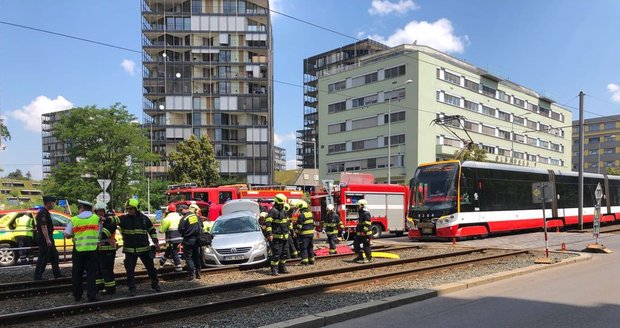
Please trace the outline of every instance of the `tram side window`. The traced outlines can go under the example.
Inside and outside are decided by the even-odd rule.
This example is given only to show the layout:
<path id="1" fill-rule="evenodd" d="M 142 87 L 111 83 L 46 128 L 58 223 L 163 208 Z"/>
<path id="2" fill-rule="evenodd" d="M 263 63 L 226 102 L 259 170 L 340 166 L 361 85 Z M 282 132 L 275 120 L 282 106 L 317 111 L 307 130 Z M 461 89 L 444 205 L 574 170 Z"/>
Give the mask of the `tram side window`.
<path id="1" fill-rule="evenodd" d="M 608 199 L 610 199 L 610 202 L 611 206 L 618 206 L 620 203 L 620 181 L 618 180 L 611 180 L 610 178 L 609 183 L 609 192 Z"/>
<path id="2" fill-rule="evenodd" d="M 531 190 L 531 186 L 533 182 L 548 181 L 547 175 L 532 173 L 482 169 L 477 171 L 480 203 L 481 211 L 518 210 L 539 208 L 539 206 L 532 203 Z"/>
<path id="3" fill-rule="evenodd" d="M 602 181 L 603 180 L 588 178 L 584 178 L 584 207 L 594 207 L 596 203 L 595 195 L 595 191 L 597 186 L 597 183 L 600 182 L 602 188 L 604 185 Z"/>
<path id="4" fill-rule="evenodd" d="M 563 208 L 572 208 L 577 207 L 578 197 L 578 188 L 577 181 L 576 177 L 564 176 L 556 176 L 556 191 L 560 197 L 558 201 L 558 207 Z"/>
<path id="5" fill-rule="evenodd" d="M 474 181 L 473 172 L 468 168 L 462 168 L 461 184 L 460 189 L 461 195 L 460 210 L 463 212 L 470 212 L 474 211 L 474 192 L 475 194 L 474 185 Z"/>

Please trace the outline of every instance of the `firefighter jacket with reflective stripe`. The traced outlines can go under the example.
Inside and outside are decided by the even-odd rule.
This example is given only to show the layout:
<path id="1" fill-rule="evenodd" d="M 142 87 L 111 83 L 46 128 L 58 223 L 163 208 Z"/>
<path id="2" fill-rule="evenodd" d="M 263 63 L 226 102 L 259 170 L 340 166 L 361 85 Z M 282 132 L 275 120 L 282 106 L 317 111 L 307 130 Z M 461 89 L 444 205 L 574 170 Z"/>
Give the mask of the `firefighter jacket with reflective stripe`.
<path id="1" fill-rule="evenodd" d="M 99 251 L 116 251 L 116 242 L 115 238 L 116 230 L 116 226 L 110 222 L 106 222 L 105 217 L 103 222 L 101 225 L 100 238 Z"/>
<path id="2" fill-rule="evenodd" d="M 92 214 L 89 218 L 83 218 L 79 216 L 75 216 L 71 218 L 72 230 L 75 250 L 79 252 L 96 251 L 99 243 L 99 218 L 96 214 Z"/>
<path id="3" fill-rule="evenodd" d="M 371 231 L 371 215 L 369 211 L 364 208 L 361 208 L 358 212 L 359 216 L 358 221 L 358 223 L 356 227 L 356 232 L 358 236 L 369 236 L 372 234 Z"/>
<path id="4" fill-rule="evenodd" d="M 299 235 L 312 237 L 314 234 L 314 219 L 312 214 L 308 208 L 302 208 L 299 213 L 299 217 L 297 221 L 297 228 L 299 232 Z"/>
<path id="5" fill-rule="evenodd" d="M 181 218 L 179 223 L 178 230 L 181 236 L 185 239 L 193 237 L 198 237 L 201 232 L 202 228 L 202 222 L 195 213 L 188 212 Z"/>
<path id="6" fill-rule="evenodd" d="M 13 233 L 14 236 L 21 236 L 34 237 L 33 232 L 34 224 L 33 226 L 34 221 L 33 218 L 26 214 L 27 215 L 22 215 L 18 217 L 15 221 L 15 225 L 16 227 Z"/>
<path id="7" fill-rule="evenodd" d="M 120 228 L 123 239 L 123 253 L 141 253 L 150 251 L 149 236 L 157 246 L 158 242 L 156 231 L 152 223 L 148 217 L 141 212 L 137 212 L 136 215 L 132 215 L 126 214 L 119 217 L 113 217 L 106 219 L 106 224 L 109 220 Z"/>
<path id="8" fill-rule="evenodd" d="M 181 242 L 182 238 L 178 230 L 179 224 L 181 219 L 181 215 L 175 212 L 171 212 L 162 219 L 160 227 L 160 232 L 165 234 L 166 238 L 168 242 L 177 243 Z"/>
<path id="9" fill-rule="evenodd" d="M 287 215 L 285 209 L 278 210 L 274 205 L 270 210 L 265 221 L 266 227 L 266 231 L 268 236 L 272 236 L 276 239 L 284 239 L 288 240 L 290 232 L 292 228 L 292 223 L 290 219 Z"/>
<path id="10" fill-rule="evenodd" d="M 335 211 L 333 212 L 328 212 L 325 219 L 323 223 L 324 228 L 327 235 L 333 235 L 337 234 L 339 229 L 344 229 L 344 226 L 341 220 L 339 215 Z"/>

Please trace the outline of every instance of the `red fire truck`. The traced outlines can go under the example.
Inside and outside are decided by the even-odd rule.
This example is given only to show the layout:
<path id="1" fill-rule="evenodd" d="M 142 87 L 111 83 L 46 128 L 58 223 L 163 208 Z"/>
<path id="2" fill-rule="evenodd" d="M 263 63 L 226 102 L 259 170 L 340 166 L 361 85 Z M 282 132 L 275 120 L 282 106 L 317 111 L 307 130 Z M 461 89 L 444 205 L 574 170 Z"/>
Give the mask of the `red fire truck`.
<path id="1" fill-rule="evenodd" d="M 333 187 L 331 194 L 335 208 L 338 212 L 345 227 L 345 238 L 347 233 L 352 236 L 355 232 L 358 216 L 356 203 L 361 199 L 365 199 L 368 203 L 368 209 L 371 214 L 373 237 L 378 238 L 383 231 L 394 233 L 400 237 L 406 230 L 406 213 L 409 191 L 406 186 L 387 184 L 352 184 L 343 183 Z M 322 230 L 321 223 L 326 214 L 326 206 L 330 200 L 330 193 L 326 190 L 316 192 L 311 195 L 311 204 L 317 230 Z"/>
<path id="2" fill-rule="evenodd" d="M 280 187 L 254 187 L 250 190 L 244 185 L 239 185 L 212 187 L 198 187 L 193 183 L 185 183 L 187 184 L 169 185 L 166 194 L 168 198 L 168 203 L 183 204 L 189 204 L 194 202 L 202 209 L 209 206 L 209 219 L 212 221 L 221 215 L 222 206 L 226 201 L 236 199 L 250 199 L 259 202 L 260 205 L 270 209 L 273 204 L 273 199 L 275 195 L 281 193 L 285 195 L 290 199 L 302 199 L 304 195 L 302 191 L 284 190 Z"/>

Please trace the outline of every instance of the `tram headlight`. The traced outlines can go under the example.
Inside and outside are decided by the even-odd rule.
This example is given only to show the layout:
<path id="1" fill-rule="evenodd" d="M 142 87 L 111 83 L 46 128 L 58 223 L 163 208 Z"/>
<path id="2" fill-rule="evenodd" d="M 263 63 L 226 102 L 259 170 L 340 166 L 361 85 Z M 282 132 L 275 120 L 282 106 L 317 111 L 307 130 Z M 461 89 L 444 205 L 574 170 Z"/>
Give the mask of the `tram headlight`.
<path id="1" fill-rule="evenodd" d="M 454 219 L 454 215 L 450 215 L 448 216 L 443 216 L 438 219 L 437 224 L 442 225 L 446 224 L 453 220 Z"/>

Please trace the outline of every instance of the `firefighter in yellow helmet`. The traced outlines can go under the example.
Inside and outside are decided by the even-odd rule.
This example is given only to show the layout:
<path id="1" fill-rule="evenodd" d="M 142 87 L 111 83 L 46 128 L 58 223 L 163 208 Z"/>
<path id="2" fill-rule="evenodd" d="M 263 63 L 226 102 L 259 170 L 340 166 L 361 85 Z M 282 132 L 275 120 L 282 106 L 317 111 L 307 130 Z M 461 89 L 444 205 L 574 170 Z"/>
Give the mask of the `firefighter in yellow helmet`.
<path id="1" fill-rule="evenodd" d="M 299 216 L 297 222 L 297 229 L 299 238 L 301 258 L 302 258 L 300 265 L 314 265 L 314 252 L 313 239 L 315 230 L 314 229 L 314 219 L 306 201 L 301 200 L 296 203 L 296 206 L 299 210 Z"/>
<path id="2" fill-rule="evenodd" d="M 370 238 L 372 234 L 371 227 L 371 213 L 367 210 L 368 202 L 364 199 L 362 199 L 357 202 L 358 208 L 358 223 L 356 227 L 356 235 L 354 241 L 354 251 L 358 256 L 353 260 L 358 263 L 366 263 L 372 261 L 372 257 L 370 245 Z M 366 259 L 362 258 L 364 253 L 366 255 Z"/>
<path id="3" fill-rule="evenodd" d="M 139 200 L 131 197 L 126 203 L 125 206 L 127 214 L 116 217 L 106 218 L 106 223 L 108 220 L 120 227 L 123 240 L 123 252 L 125 256 L 124 264 L 127 274 L 127 284 L 129 288 L 129 296 L 136 296 L 135 267 L 139 258 L 147 270 L 148 275 L 151 281 L 151 287 L 157 292 L 161 292 L 158 279 L 157 274 L 151 254 L 151 247 L 149 243 L 149 237 L 157 248 L 159 244 L 156 231 L 150 219 L 144 214 L 138 210 Z"/>
<path id="4" fill-rule="evenodd" d="M 266 223 L 266 230 L 273 255 L 270 264 L 272 275 L 279 275 L 279 273 L 288 273 L 286 266 L 286 261 L 288 257 L 288 241 L 291 231 L 291 223 L 290 219 L 285 211 L 284 206 L 287 200 L 286 196 L 282 194 L 277 194 L 274 198 L 274 205 L 267 214 Z"/>
<path id="5" fill-rule="evenodd" d="M 98 201 L 93 208 L 94 213 L 99 217 L 100 227 L 100 242 L 98 248 L 98 256 L 99 274 L 97 280 L 98 289 L 101 290 L 105 289 L 106 294 L 114 294 L 116 290 L 116 285 L 114 273 L 114 267 L 116 251 L 116 243 L 115 238 L 116 230 L 116 226 L 110 222 L 106 224 L 106 217 L 111 217 L 116 215 L 112 212 L 106 213 L 107 207 L 105 202 Z"/>
<path id="6" fill-rule="evenodd" d="M 290 228 L 291 232 L 288 239 L 288 254 L 290 259 L 299 257 L 299 247 L 297 231 L 295 228 L 294 214 L 297 209 L 294 205 L 297 200 L 290 200 L 284 204 L 284 209 L 288 218 L 290 219 L 291 223 Z"/>
<path id="7" fill-rule="evenodd" d="M 326 205 L 327 213 L 323 223 L 323 227 L 325 231 L 329 245 L 329 254 L 336 254 L 336 243 L 339 232 L 344 231 L 344 226 L 333 204 Z"/>

